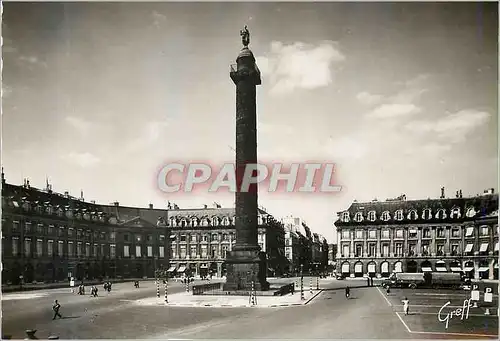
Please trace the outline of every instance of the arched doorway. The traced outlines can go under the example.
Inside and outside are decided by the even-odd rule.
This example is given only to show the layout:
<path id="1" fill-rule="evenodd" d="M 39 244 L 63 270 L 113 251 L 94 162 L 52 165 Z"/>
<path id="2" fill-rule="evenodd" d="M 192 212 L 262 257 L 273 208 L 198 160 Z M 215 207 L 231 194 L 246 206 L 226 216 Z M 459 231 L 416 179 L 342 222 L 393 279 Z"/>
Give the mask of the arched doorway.
<path id="1" fill-rule="evenodd" d="M 407 271 L 405 272 L 412 273 L 416 273 L 418 268 L 416 261 L 411 260 L 407 262 Z"/>
<path id="2" fill-rule="evenodd" d="M 430 261 L 426 260 L 421 263 L 421 268 L 422 272 L 426 273 L 427 272 L 432 272 L 432 265 Z"/>
<path id="3" fill-rule="evenodd" d="M 403 272 L 402 267 L 402 263 L 401 261 L 397 261 L 394 265 L 394 272 L 398 273 L 402 273 Z"/>
<path id="4" fill-rule="evenodd" d="M 459 261 L 455 260 L 450 262 L 450 268 L 451 272 L 457 273 L 461 273 L 463 271 L 461 265 Z"/>
<path id="5" fill-rule="evenodd" d="M 388 277 L 390 274 L 389 267 L 389 263 L 387 261 L 383 261 L 385 262 L 381 263 L 381 276 L 384 277 Z"/>
<path id="6" fill-rule="evenodd" d="M 347 276 L 351 275 L 350 274 L 350 263 L 346 261 L 342 263 L 341 270 L 342 275 Z"/>
<path id="7" fill-rule="evenodd" d="M 369 277 L 375 277 L 376 273 L 376 263 L 372 261 L 373 262 L 368 263 L 367 269 L 367 273 Z"/>
<path id="8" fill-rule="evenodd" d="M 436 265 L 436 271 L 439 272 L 448 272 L 448 270 L 446 266 L 446 264 L 443 260 L 439 260 L 438 262 L 437 260 L 435 267 Z"/>
<path id="9" fill-rule="evenodd" d="M 355 277 L 363 277 L 363 266 L 362 262 L 358 261 L 359 262 L 355 263 L 354 271 Z"/>

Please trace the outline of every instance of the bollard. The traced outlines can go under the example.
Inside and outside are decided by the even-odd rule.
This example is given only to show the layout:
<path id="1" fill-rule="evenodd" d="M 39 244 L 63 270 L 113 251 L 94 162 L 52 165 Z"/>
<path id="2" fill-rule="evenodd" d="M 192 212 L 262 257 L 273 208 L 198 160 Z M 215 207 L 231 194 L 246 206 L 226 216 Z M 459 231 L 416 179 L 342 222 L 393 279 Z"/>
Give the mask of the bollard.
<path id="1" fill-rule="evenodd" d="M 164 285 L 165 291 L 165 303 L 168 304 L 168 281 L 169 280 L 165 279 L 165 287 Z"/>
<path id="2" fill-rule="evenodd" d="M 316 288 L 318 291 L 320 287 L 319 286 L 319 277 L 316 277 Z"/>
<path id="3" fill-rule="evenodd" d="M 301 299 L 301 300 L 305 300 L 304 293 L 303 277 L 301 277 L 300 283 Z"/>
<path id="4" fill-rule="evenodd" d="M 251 284 L 250 302 L 250 305 L 253 306 L 257 305 L 255 289 L 254 285 L 254 281 L 252 281 Z"/>
<path id="5" fill-rule="evenodd" d="M 311 276 L 310 280 L 310 284 L 309 286 L 310 290 L 310 294 L 314 293 L 313 292 L 313 280 Z"/>
<path id="6" fill-rule="evenodd" d="M 37 336 L 36 338 L 35 333 L 37 332 L 36 328 L 35 330 L 27 330 L 25 331 L 27 336 L 27 339 L 37 339 Z"/>
<path id="7" fill-rule="evenodd" d="M 189 279 L 190 278 L 186 277 L 185 284 L 185 289 L 188 294 L 189 292 Z"/>
<path id="8" fill-rule="evenodd" d="M 159 282 L 160 281 L 156 280 L 157 293 L 157 297 L 159 300 L 160 296 L 160 289 Z"/>

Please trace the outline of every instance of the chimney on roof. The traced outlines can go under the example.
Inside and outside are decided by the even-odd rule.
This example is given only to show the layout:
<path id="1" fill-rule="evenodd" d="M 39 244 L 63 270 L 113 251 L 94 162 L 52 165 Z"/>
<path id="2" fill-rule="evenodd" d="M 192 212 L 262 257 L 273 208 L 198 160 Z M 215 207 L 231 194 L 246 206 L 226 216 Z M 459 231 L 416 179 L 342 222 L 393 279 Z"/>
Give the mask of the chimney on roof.
<path id="1" fill-rule="evenodd" d="M 70 192 L 66 191 L 65 190 L 64 195 L 66 198 L 69 198 L 69 193 Z"/>
<path id="2" fill-rule="evenodd" d="M 456 198 L 459 198 L 459 191 L 456 191 Z"/>
<path id="3" fill-rule="evenodd" d="M 205 204 L 204 207 L 204 209 L 207 209 L 208 207 L 209 206 Z"/>
<path id="4" fill-rule="evenodd" d="M 84 201 L 84 194 L 82 189 L 81 192 L 81 196 L 80 197 L 81 201 Z"/>
<path id="5" fill-rule="evenodd" d="M 91 200 L 91 202 L 90 200 L 91 204 L 95 204 L 96 203 L 95 200 Z"/>
<path id="6" fill-rule="evenodd" d="M 114 206 L 118 207 L 119 206 L 119 202 L 114 202 Z"/>
<path id="7" fill-rule="evenodd" d="M 149 209 L 153 209 L 153 204 L 150 203 L 149 205 Z"/>
<path id="8" fill-rule="evenodd" d="M 459 193 L 459 198 L 462 198 L 462 191 L 460 188 Z"/>
<path id="9" fill-rule="evenodd" d="M 445 198 L 445 187 L 441 187 L 441 194 L 440 198 L 443 199 Z"/>
<path id="10" fill-rule="evenodd" d="M 494 188 L 491 188 L 490 190 L 491 192 L 489 193 L 494 194 L 495 193 L 494 190 Z"/>
<path id="11" fill-rule="evenodd" d="M 30 184 L 28 178 L 26 181 L 26 186 L 29 190 L 30 187 Z"/>
<path id="12" fill-rule="evenodd" d="M 1 167 L 1 178 L 2 184 L 5 184 L 5 177 L 3 167 Z"/>

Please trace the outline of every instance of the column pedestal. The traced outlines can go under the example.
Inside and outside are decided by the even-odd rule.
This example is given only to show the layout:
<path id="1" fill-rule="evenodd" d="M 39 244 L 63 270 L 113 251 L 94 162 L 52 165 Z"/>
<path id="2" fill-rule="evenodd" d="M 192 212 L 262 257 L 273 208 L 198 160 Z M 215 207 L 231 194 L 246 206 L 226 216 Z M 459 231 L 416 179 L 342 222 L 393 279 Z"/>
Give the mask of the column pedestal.
<path id="1" fill-rule="evenodd" d="M 251 290 L 252 286 L 252 281 L 254 281 L 254 289 L 257 291 L 265 291 L 269 289 L 269 284 L 266 280 L 266 269 L 267 265 L 265 252 L 257 251 L 252 251 L 239 250 L 235 251 L 227 252 L 226 264 L 227 270 L 227 277 L 226 282 L 224 285 L 224 291 L 242 291 Z"/>

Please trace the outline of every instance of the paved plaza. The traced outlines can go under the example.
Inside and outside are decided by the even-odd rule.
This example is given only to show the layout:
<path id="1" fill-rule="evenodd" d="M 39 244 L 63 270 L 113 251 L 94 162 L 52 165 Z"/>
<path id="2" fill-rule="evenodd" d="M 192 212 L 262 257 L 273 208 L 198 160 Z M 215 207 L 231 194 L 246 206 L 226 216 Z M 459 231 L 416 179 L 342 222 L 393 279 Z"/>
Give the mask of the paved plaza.
<path id="1" fill-rule="evenodd" d="M 3 311 L 2 329 L 4 335 L 10 335 L 14 338 L 25 338 L 25 329 L 37 329 L 37 336 L 42 339 L 54 334 L 63 339 L 124 338 L 128 339 L 139 338 L 174 339 L 219 338 L 226 339 L 241 338 L 282 339 L 363 338 L 403 339 L 468 338 L 495 338 L 498 334 L 497 310 L 492 308 L 493 315 L 484 315 L 484 308 L 471 308 L 468 320 L 451 319 L 448 329 L 436 318 L 440 307 L 449 300 L 452 307 L 462 306 L 467 293 L 460 291 L 395 289 L 387 296 L 385 292 L 377 287 L 365 287 L 367 281 L 326 279 L 320 282 L 322 291 L 306 305 L 283 307 L 260 304 L 264 298 L 258 296 L 258 305 L 254 307 L 184 307 L 161 304 L 139 304 L 146 301 L 158 303 L 156 296 L 156 286 L 154 282 L 142 282 L 139 289 L 133 288 L 133 283 L 122 283 L 114 285 L 112 293 L 106 294 L 101 288 L 100 297 L 80 296 L 70 293 L 69 289 L 56 289 L 33 292 L 4 294 L 2 301 Z M 169 283 L 169 302 L 180 302 L 180 297 L 187 298 L 182 283 Z M 62 305 L 61 312 L 64 319 L 52 321 L 52 301 L 57 298 Z M 405 316 L 402 312 L 401 300 L 406 296 L 410 301 L 410 316 Z M 344 289 L 347 284 L 351 287 L 352 298 L 345 299 Z M 276 282 L 288 282 L 296 279 L 282 279 Z M 303 283 L 311 283 L 307 277 Z M 160 292 L 163 300 L 163 286 Z M 300 297 L 300 291 L 294 295 Z M 306 284 L 306 294 L 309 288 Z"/>

